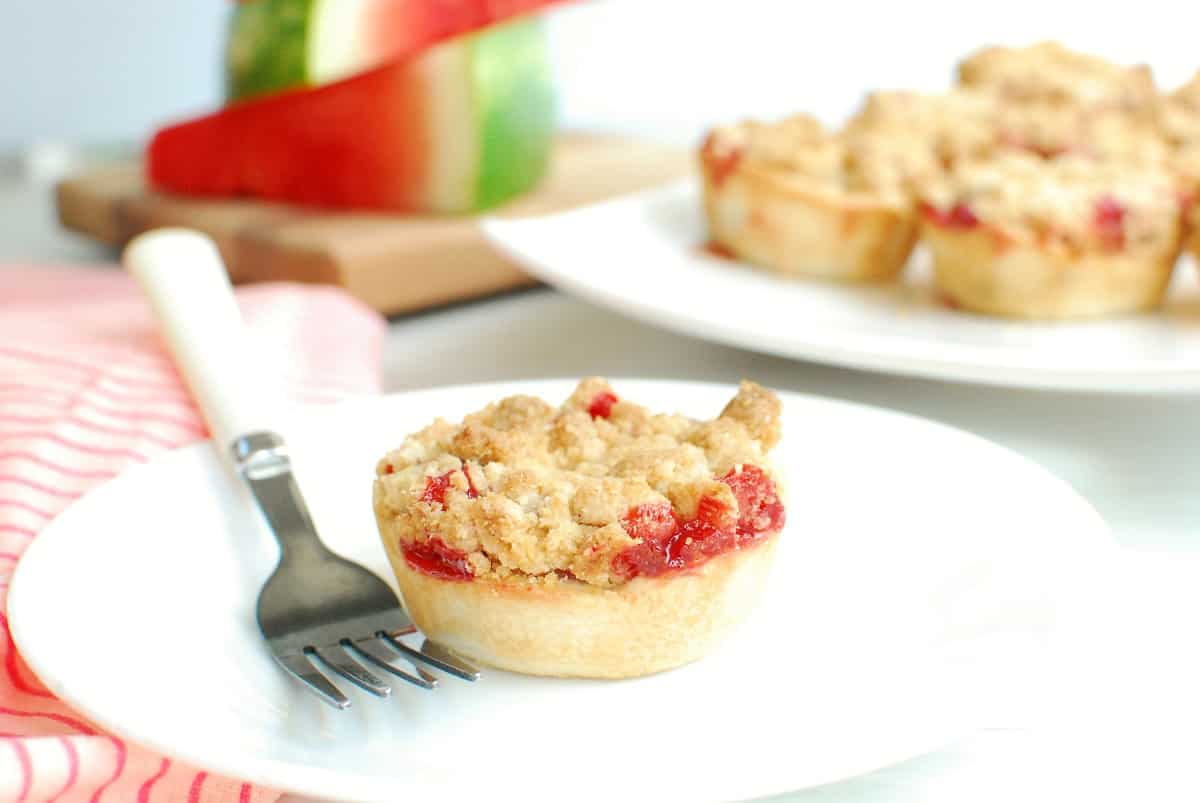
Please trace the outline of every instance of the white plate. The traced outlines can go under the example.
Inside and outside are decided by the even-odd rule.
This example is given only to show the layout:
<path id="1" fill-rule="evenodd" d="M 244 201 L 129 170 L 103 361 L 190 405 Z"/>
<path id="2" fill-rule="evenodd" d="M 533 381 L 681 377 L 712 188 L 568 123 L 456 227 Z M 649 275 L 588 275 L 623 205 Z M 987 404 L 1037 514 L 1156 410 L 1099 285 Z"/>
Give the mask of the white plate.
<path id="1" fill-rule="evenodd" d="M 1164 312 L 1085 323 L 1038 324 L 994 319 L 950 310 L 935 299 L 924 254 L 919 251 L 903 282 L 884 287 L 850 287 L 785 279 L 703 253 L 705 230 L 696 183 L 686 182 L 565 213 L 514 221 L 490 219 L 483 225 L 490 239 L 539 278 L 559 288 L 638 319 L 698 337 L 782 356 L 899 374 L 1015 386 L 1119 392 L 1141 391 L 1176 392 L 1200 390 L 1200 287 L 1190 258 L 1180 265 Z"/>
<path id="2" fill-rule="evenodd" d="M 1015 679 L 1044 666 L 1058 631 L 1056 621 L 1088 559 L 1111 544 L 1100 517 L 1062 482 L 1010 452 L 964 433 L 911 417 L 819 398 L 785 394 L 785 434 L 776 459 L 788 483 L 789 517 L 771 584 L 757 615 L 714 656 L 683 669 L 636 681 L 596 682 L 529 678 L 490 669 L 474 687 L 449 678 L 434 694 L 402 687 L 388 702 L 356 697 L 350 712 L 329 711 L 275 668 L 259 639 L 252 613 L 258 588 L 276 553 L 246 497 L 221 471 L 208 444 L 187 448 L 132 470 L 79 501 L 38 536 L 20 563 L 8 598 L 12 631 L 21 652 L 47 686 L 97 723 L 135 742 L 215 771 L 279 788 L 328 798 L 386 800 L 732 800 L 791 790 L 852 776 L 937 747 L 977 724 L 978 701 L 1024 696 Z M 572 387 L 564 381 L 432 390 L 307 412 L 300 426 L 287 427 L 299 475 L 321 531 L 332 547 L 389 577 L 368 501 L 374 463 L 384 450 L 437 415 L 456 417 L 502 395 L 524 391 L 561 401 Z M 626 398 L 702 417 L 716 413 L 732 391 L 718 386 L 629 380 L 615 385 Z"/>

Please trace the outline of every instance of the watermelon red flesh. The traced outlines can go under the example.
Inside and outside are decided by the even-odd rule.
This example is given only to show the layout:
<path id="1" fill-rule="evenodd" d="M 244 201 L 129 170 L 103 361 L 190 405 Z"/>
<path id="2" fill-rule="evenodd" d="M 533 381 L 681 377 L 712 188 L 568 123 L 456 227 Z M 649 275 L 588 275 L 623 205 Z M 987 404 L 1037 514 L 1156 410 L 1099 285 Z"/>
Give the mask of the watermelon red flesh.
<path id="1" fill-rule="evenodd" d="M 365 37 L 371 52 L 394 57 L 414 53 L 430 45 L 550 4 L 553 0 L 375 0 L 362 20 Z M 327 3 L 336 3 L 340 0 L 323 0 Z"/>
<path id="2" fill-rule="evenodd" d="M 164 191 L 201 196 L 249 196 L 321 206 L 384 209 L 409 212 L 466 212 L 497 204 L 532 186 L 545 170 L 554 125 L 553 102 L 545 37 L 537 20 L 523 19 L 445 43 L 412 60 L 393 64 L 317 89 L 293 91 L 232 105 L 215 114 L 163 129 L 151 141 L 146 159 L 150 184 Z"/>
<path id="3" fill-rule="evenodd" d="M 226 53 L 227 89 L 230 99 L 236 100 L 302 86 L 318 86 L 417 54 L 435 44 L 563 0 L 254 0 L 239 6 L 233 17 Z"/>
<path id="4" fill-rule="evenodd" d="M 252 196 L 318 205 L 413 209 L 413 192 L 423 185 L 423 155 L 430 145 L 422 140 L 424 106 L 404 64 L 380 69 L 346 81 L 315 90 L 290 93 L 232 107 L 211 116 L 164 129 L 153 138 L 148 150 L 148 176 L 155 187 L 185 194 L 220 196 Z"/>

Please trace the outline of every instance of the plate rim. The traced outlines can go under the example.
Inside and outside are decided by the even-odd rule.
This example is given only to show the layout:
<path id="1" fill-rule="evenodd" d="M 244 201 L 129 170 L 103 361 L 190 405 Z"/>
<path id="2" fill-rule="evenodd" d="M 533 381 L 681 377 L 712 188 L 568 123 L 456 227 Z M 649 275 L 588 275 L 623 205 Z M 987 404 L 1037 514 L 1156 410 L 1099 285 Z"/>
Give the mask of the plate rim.
<path id="1" fill-rule="evenodd" d="M 192 456 L 207 452 L 207 460 L 216 460 L 211 439 L 167 451 L 128 469 L 83 494 L 50 522 L 29 544 L 14 569 L 9 588 L 7 612 L 14 645 L 30 669 L 54 696 L 108 733 L 133 744 L 214 773 L 285 792 L 348 801 L 392 799 L 380 796 L 379 781 L 355 773 L 256 756 L 242 763 L 224 753 L 193 752 L 174 748 L 165 737 L 134 733 L 92 705 L 72 697 L 41 664 L 36 647 L 28 658 L 26 647 L 37 640 L 31 620 L 37 615 L 24 613 L 26 595 L 36 599 L 37 591 L 25 592 L 31 565 L 36 573 L 42 551 L 55 548 L 59 530 L 71 533 L 58 522 L 99 492 L 135 481 L 128 478 L 160 469 L 163 463 L 191 460 Z M 1110 528 L 1092 504 L 1069 484 L 1034 460 L 968 430 L 908 412 L 875 405 L 816 394 L 782 390 L 777 392 L 783 397 L 832 408 L 841 408 L 942 431 L 1017 465 L 1038 478 L 1038 483 L 1054 487 L 1055 497 L 1070 503 L 1082 522 L 1090 518 L 1090 526 L 1072 528 L 1073 549 L 1084 543 L 1099 554 L 1108 554 L 1119 548 Z M 344 400 L 330 405 L 297 407 L 285 418 L 289 423 L 338 414 L 338 410 L 363 405 L 389 405 L 414 395 L 453 395 L 466 390 L 492 396 L 523 391 L 546 395 L 550 386 L 570 389 L 579 377 L 549 377 L 543 378 L 436 386 Z M 801 787 L 806 788 L 853 778 L 925 755 L 965 735 L 959 730 L 924 741 L 883 762 L 869 761 L 870 766 Z M 614 385 L 633 388 L 670 387 L 672 393 L 698 388 L 710 393 L 729 393 L 737 387 L 731 383 L 666 379 L 613 377 L 609 379 Z M 458 799 L 476 789 L 449 790 L 435 785 L 430 779 L 423 779 L 412 790 L 435 789 L 447 799 Z M 790 788 L 747 788 L 749 798 L 798 791 Z"/>
<path id="2" fill-rule="evenodd" d="M 1011 359 L 981 364 L 966 354 L 944 358 L 899 353 L 887 347 L 887 336 L 855 334 L 868 345 L 848 348 L 843 342 L 846 330 L 832 331 L 822 337 L 812 327 L 803 331 L 804 336 L 782 342 L 707 318 L 701 323 L 671 307 L 654 304 L 636 295 L 623 293 L 580 278 L 574 273 L 558 269 L 512 239 L 514 231 L 520 236 L 537 226 L 633 204 L 645 204 L 681 193 L 698 203 L 699 185 L 694 177 L 685 177 L 610 199 L 562 211 L 517 218 L 487 215 L 480 222 L 480 228 L 488 242 L 539 280 L 566 293 L 654 327 L 763 354 L 868 372 L 987 386 L 1065 392 L 1085 392 L 1125 395 L 1132 393 L 1181 394 L 1200 391 L 1200 355 L 1193 366 L 1129 366 L 1120 371 L 1078 370 L 1062 365 L 1024 365 Z M 756 278 L 791 284 L 795 281 L 756 270 Z M 1030 326 L 1053 326 L 1053 323 L 1023 322 Z M 947 349 L 962 349 L 958 344 L 946 341 Z M 741 270 L 754 270 L 743 263 L 738 263 Z M 1003 321 L 1013 325 L 1023 325 L 1022 321 Z"/>

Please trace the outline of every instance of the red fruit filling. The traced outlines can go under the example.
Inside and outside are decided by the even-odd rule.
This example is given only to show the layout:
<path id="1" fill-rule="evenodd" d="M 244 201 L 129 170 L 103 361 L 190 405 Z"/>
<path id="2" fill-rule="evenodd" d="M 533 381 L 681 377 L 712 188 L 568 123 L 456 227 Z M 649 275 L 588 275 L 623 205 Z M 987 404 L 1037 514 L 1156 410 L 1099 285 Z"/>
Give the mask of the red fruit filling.
<path id="1" fill-rule="evenodd" d="M 437 578 L 455 581 L 473 580 L 473 573 L 464 553 L 450 547 L 439 538 L 434 536 L 421 543 L 402 544 L 402 554 L 411 568 Z M 455 471 L 451 471 L 442 475 L 427 478 L 425 488 L 420 498 L 423 502 L 435 502 L 444 508 L 446 492 L 452 487 L 451 478 Z M 468 473 L 464 470 L 468 485 L 467 497 L 476 498 L 478 493 L 472 482 Z"/>
<path id="2" fill-rule="evenodd" d="M 739 470 L 732 470 L 718 479 L 730 487 L 737 501 L 738 517 L 734 519 L 732 510 L 714 497 L 706 496 L 700 499 L 695 515 L 687 519 L 680 518 L 668 503 L 643 504 L 632 508 L 621 521 L 625 531 L 640 542 L 617 555 L 613 561 L 615 572 L 628 579 L 641 575 L 656 576 L 667 572 L 696 566 L 717 555 L 752 543 L 765 535 L 779 531 L 785 523 L 785 511 L 772 480 L 758 467 L 748 465 Z M 420 543 L 402 544 L 402 553 L 410 568 L 440 579 L 462 582 L 473 579 L 473 573 L 464 553 L 450 547 L 436 536 Z M 428 479 L 421 501 L 444 503 L 452 472 Z M 472 484 L 467 493 L 472 499 L 478 495 Z M 573 580 L 571 572 L 563 571 L 562 576 Z"/>
<path id="3" fill-rule="evenodd" d="M 716 186 L 720 186 L 736 168 L 740 162 L 743 154 L 742 148 L 726 146 L 717 147 L 715 135 L 709 135 L 702 147 L 710 167 L 712 181 Z"/>
<path id="4" fill-rule="evenodd" d="M 776 532 L 784 525 L 785 513 L 774 484 L 760 468 L 745 465 L 741 471 L 732 470 L 718 480 L 730 486 L 738 503 L 738 518 L 733 520 L 733 511 L 712 496 L 703 497 L 694 516 L 686 520 L 679 517 L 668 503 L 644 504 L 632 508 L 621 521 L 625 532 L 640 542 L 617 555 L 613 561 L 614 570 L 623 577 L 653 576 L 698 565 L 712 557 L 753 542 L 765 534 Z"/>
<path id="5" fill-rule="evenodd" d="M 424 502 L 433 502 L 445 507 L 445 496 L 451 485 L 451 477 L 456 472 L 452 470 L 442 475 L 428 478 L 420 500 Z M 466 493 L 469 498 L 476 498 L 478 493 L 472 482 L 469 474 L 464 469 L 463 473 L 467 480 L 468 488 Z"/>
<path id="6" fill-rule="evenodd" d="M 703 245 L 701 250 L 710 256 L 726 259 L 735 260 L 736 256 L 731 249 L 724 245 L 713 241 L 709 241 Z"/>
<path id="7" fill-rule="evenodd" d="M 606 419 L 610 417 L 613 405 L 619 401 L 618 397 L 610 391 L 605 391 L 596 395 L 589 404 L 588 411 L 592 418 L 602 418 Z"/>
<path id="8" fill-rule="evenodd" d="M 473 579 L 473 572 L 464 553 L 445 544 L 440 538 L 432 537 L 421 543 L 402 543 L 402 553 L 407 564 L 415 570 L 442 580 L 457 581 L 468 581 Z"/>
<path id="9" fill-rule="evenodd" d="M 737 531 L 741 541 L 752 540 L 763 534 L 780 530 L 785 522 L 785 511 L 773 482 L 759 467 L 745 464 L 740 472 L 732 470 L 719 479 L 731 488 L 738 502 L 739 516 Z"/>
<path id="10" fill-rule="evenodd" d="M 961 308 L 961 306 L 957 300 L 946 294 L 939 292 L 936 296 L 937 302 L 949 309 L 956 310 Z"/>
<path id="11" fill-rule="evenodd" d="M 921 213 L 934 224 L 947 229 L 966 230 L 972 229 L 979 225 L 980 221 L 968 205 L 960 201 L 947 210 L 941 210 L 925 202 L 921 206 Z"/>
<path id="12" fill-rule="evenodd" d="M 1093 224 L 1102 242 L 1109 248 L 1116 250 L 1123 248 L 1125 239 L 1123 222 L 1127 211 L 1124 205 L 1111 196 L 1104 196 L 1096 202 L 1093 214 Z"/>

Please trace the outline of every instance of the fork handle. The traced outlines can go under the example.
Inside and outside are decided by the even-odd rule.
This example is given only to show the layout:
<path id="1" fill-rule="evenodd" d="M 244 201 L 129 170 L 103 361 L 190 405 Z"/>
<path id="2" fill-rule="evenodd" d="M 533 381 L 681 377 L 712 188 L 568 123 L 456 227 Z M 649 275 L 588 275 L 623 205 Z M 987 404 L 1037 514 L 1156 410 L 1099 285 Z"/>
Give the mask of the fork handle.
<path id="1" fill-rule="evenodd" d="M 142 288 L 156 316 L 163 337 L 202 412 L 222 460 L 229 464 L 231 444 L 241 435 L 269 429 L 271 405 L 248 350 L 252 348 L 224 266 L 213 240 L 198 232 L 178 227 L 153 230 L 135 238 L 124 251 L 123 262 Z"/>

